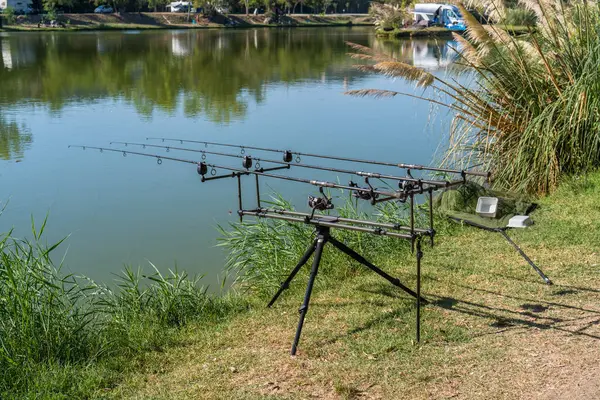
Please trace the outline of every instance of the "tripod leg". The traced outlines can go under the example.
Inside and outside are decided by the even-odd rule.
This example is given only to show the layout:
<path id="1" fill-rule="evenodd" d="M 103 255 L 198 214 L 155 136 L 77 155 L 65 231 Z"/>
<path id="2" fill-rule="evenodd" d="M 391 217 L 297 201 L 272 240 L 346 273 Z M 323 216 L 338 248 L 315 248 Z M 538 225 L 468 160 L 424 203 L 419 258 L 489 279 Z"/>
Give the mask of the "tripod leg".
<path id="1" fill-rule="evenodd" d="M 499 229 L 498 232 L 500 232 L 505 239 L 511 244 L 528 263 L 540 276 L 544 280 L 546 284 L 551 285 L 553 284 L 551 280 L 546 276 L 542 270 L 538 267 L 533 262 L 523 251 L 507 234 L 504 230 Z"/>
<path id="2" fill-rule="evenodd" d="M 269 303 L 267 307 L 271 307 L 275 302 L 284 290 L 288 288 L 290 283 L 299 271 L 303 265 L 307 262 L 311 255 L 314 253 L 318 238 L 317 240 L 316 238 L 299 261 L 295 268 L 291 272 L 290 274 L 282 284 L 277 292 L 273 297 Z"/>
<path id="3" fill-rule="evenodd" d="M 323 249 L 327 239 L 324 235 L 319 235 L 317 238 L 317 242 L 310 275 L 303 303 L 300 309 L 299 308 L 300 317 L 291 351 L 291 355 L 295 355 L 303 326 L 304 320 L 308 309 L 310 298 L 317 273 Z"/>
<path id="4" fill-rule="evenodd" d="M 421 250 L 421 243 L 420 238 L 417 241 L 416 265 L 417 269 L 417 282 L 416 313 L 416 343 L 420 342 L 420 325 L 421 317 L 420 319 L 421 303 L 421 295 L 420 297 L 421 289 L 421 261 L 423 254 Z"/>
<path id="5" fill-rule="evenodd" d="M 379 275 L 415 298 L 420 297 L 420 301 L 427 304 L 427 300 L 419 296 L 413 291 L 401 283 L 398 279 L 391 276 L 374 265 L 368 261 L 362 256 L 357 253 L 341 242 L 330 236 L 329 240 L 333 245 L 341 251 L 349 256 L 358 262 L 364 265 Z"/>

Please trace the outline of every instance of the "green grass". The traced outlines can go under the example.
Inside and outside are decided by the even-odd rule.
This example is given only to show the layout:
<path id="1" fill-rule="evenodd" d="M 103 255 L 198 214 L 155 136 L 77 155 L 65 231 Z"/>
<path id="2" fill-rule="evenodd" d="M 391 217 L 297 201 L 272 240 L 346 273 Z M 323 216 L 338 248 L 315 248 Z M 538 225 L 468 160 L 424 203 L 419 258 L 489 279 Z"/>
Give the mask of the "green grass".
<path id="1" fill-rule="evenodd" d="M 444 398 L 467 394 L 480 398 L 506 398 L 527 397 L 558 372 L 578 376 L 573 360 L 593 367 L 600 355 L 600 311 L 597 306 L 600 296 L 600 210 L 597 199 L 600 194 L 600 173 L 566 180 L 552 196 L 541 199 L 531 229 L 509 231 L 512 236 L 557 285 L 548 287 L 499 235 L 436 219 L 438 234 L 435 248 L 424 247 L 423 291 L 431 303 L 423 308 L 422 343 L 414 344 L 415 305 L 413 299 L 330 247 L 326 248 L 296 359 L 288 356 L 309 268 L 305 268 L 272 309 L 265 309 L 266 301 L 306 247 L 311 231 L 305 227 L 243 225 L 225 236 L 223 244 L 239 251 L 242 239 L 248 244 L 248 254 L 233 252 L 233 265 L 243 272 L 237 287 L 252 290 L 222 298 L 209 297 L 199 285 L 200 281 L 175 271 L 167 275 L 124 272 L 113 290 L 75 277 L 64 277 L 49 264 L 46 247 L 3 235 L 0 269 L 1 398 L 88 398 L 219 399 L 298 398 Z M 352 233 L 347 236 L 333 233 L 410 287 L 415 286 L 414 259 L 406 243 Z M 348 217 L 360 215 L 348 205 L 337 210 Z M 383 209 L 380 218 L 389 219 L 402 210 Z"/>
<path id="2" fill-rule="evenodd" d="M 385 281 L 328 248 L 317 280 L 297 357 L 289 358 L 289 351 L 307 278 L 308 268 L 304 269 L 272 309 L 265 309 L 266 301 L 275 288 L 270 279 L 252 277 L 253 288 L 269 287 L 251 298 L 250 311 L 221 325 L 185 330 L 186 343 L 148 356 L 147 363 L 138 372 L 128 375 L 120 386 L 106 393 L 113 398 L 193 399 L 201 392 L 203 398 L 225 399 L 294 398 L 446 398 L 461 395 L 468 398 L 530 398 L 559 372 L 578 376 L 574 360 L 593 369 L 600 352 L 596 342 L 600 339 L 600 311 L 597 306 L 600 296 L 600 240 L 598 196 L 600 192 L 600 173 L 587 178 L 573 179 L 561 185 L 556 194 L 540 200 L 540 209 L 534 213 L 535 226 L 524 230 L 510 230 L 510 235 L 556 283 L 548 287 L 500 235 L 454 224 L 448 227 L 437 221 L 441 231 L 435 248 L 424 248 L 423 281 L 425 295 L 432 302 L 423 309 L 423 336 L 420 346 L 414 343 L 415 304 L 411 298 Z M 406 247 L 368 253 L 370 259 L 411 287 L 415 286 L 414 259 Z M 261 244 L 253 244 L 270 261 L 289 246 L 268 235 L 276 241 L 263 249 Z M 276 277 L 292 268 L 294 256 L 290 253 L 290 259 L 272 272 Z"/>
<path id="3" fill-rule="evenodd" d="M 45 221 L 38 230 L 32 223 L 32 241 L 13 237 L 10 232 L 0 235 L 0 371 L 0 398 L 37 397 L 50 397 L 77 398 L 88 397 L 101 388 L 113 386 L 127 368 L 133 368 L 138 357 L 149 351 L 157 351 L 178 342 L 179 331 L 191 322 L 200 321 L 204 324 L 213 324 L 245 309 L 245 300 L 234 296 L 216 297 L 208 294 L 200 285 L 200 277 L 190 277 L 175 270 L 165 275 L 156 270 L 146 275 L 126 269 L 116 282 L 117 290 L 71 275 L 65 275 L 51 263 L 50 255 L 61 243 L 48 246 L 41 244 Z"/>

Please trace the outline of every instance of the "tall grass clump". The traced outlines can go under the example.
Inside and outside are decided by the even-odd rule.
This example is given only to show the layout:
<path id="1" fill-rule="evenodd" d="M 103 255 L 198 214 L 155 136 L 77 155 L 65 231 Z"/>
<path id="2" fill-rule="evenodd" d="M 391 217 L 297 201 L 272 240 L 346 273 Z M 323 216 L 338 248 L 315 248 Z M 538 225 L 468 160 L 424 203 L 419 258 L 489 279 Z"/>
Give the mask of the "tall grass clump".
<path id="1" fill-rule="evenodd" d="M 227 270 L 236 278 L 236 287 L 262 295 L 272 295 L 274 291 L 287 276 L 314 239 L 315 230 L 313 225 L 268 219 L 259 219 L 240 223 L 232 223 L 226 228 L 220 226 L 221 236 L 218 244 L 228 250 Z M 334 229 L 331 234 L 371 261 L 376 263 L 409 256 L 410 246 L 408 241 L 353 231 L 338 229 Z M 398 223 L 408 225 L 408 214 L 406 204 L 394 202 L 379 203 L 368 215 L 366 211 L 362 210 L 357 200 L 348 195 L 334 210 L 335 214 L 345 218 L 362 219 L 373 219 L 383 222 Z M 323 254 L 320 278 L 338 279 L 358 273 L 364 269 L 333 247 L 328 246 Z M 279 195 L 275 195 L 271 202 L 262 202 L 275 209 L 294 210 L 293 205 L 286 201 Z M 425 212 L 416 212 L 416 226 L 427 226 L 428 218 Z M 423 205 L 421 211 L 426 211 L 429 206 Z"/>
<path id="2" fill-rule="evenodd" d="M 32 223 L 32 239 L 14 238 L 12 230 L 0 236 L 0 398 L 45 397 L 78 398 L 89 397 L 94 391 L 113 384 L 141 352 L 155 350 L 176 342 L 177 329 L 192 322 L 208 323 L 220 321 L 228 315 L 244 309 L 244 300 L 230 296 L 218 297 L 208 294 L 200 284 L 200 277 L 191 277 L 175 270 L 163 275 L 156 269 L 149 275 L 127 269 L 120 275 L 115 289 L 95 283 L 88 279 L 62 274 L 60 266 L 56 267 L 51 260 L 51 253 L 57 249 L 61 242 L 49 246 L 41 243 L 46 224 L 46 220 L 38 230 Z"/>
<path id="3" fill-rule="evenodd" d="M 358 68 L 371 72 L 407 79 L 424 88 L 431 88 L 438 95 L 402 93 L 390 90 L 368 89 L 349 91 L 351 95 L 388 97 L 402 94 L 420 98 L 450 109 L 455 115 L 450 134 L 450 148 L 445 161 L 448 165 L 482 163 L 493 172 L 497 187 L 517 191 L 542 194 L 555 190 L 561 175 L 581 173 L 596 168 L 600 162 L 600 68 L 600 15 L 597 3 L 578 0 L 566 3 L 558 0 L 519 0 L 520 6 L 536 15 L 536 24 L 528 35 L 514 38 L 497 26 L 480 24 L 463 6 L 459 6 L 467 24 L 466 36 L 455 35 L 460 61 L 474 76 L 473 81 L 468 83 L 438 76 L 363 46 L 352 44 L 354 58 L 373 62 Z M 498 4 L 496 8 L 501 15 L 506 10 Z"/>
<path id="4" fill-rule="evenodd" d="M 528 9 L 520 8 L 512 8 L 507 10 L 501 22 L 503 25 L 512 26 L 536 26 L 537 18 L 535 13 Z"/>

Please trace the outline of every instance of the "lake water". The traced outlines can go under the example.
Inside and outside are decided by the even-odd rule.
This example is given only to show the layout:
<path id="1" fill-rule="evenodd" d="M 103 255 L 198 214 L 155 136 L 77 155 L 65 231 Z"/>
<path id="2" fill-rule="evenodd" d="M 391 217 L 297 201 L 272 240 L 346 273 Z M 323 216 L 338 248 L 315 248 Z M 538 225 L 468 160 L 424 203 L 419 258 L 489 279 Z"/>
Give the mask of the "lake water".
<path id="1" fill-rule="evenodd" d="M 344 96 L 346 89 L 384 88 L 422 95 L 412 84 L 363 73 L 354 68 L 344 41 L 356 42 L 390 52 L 404 60 L 443 75 L 452 58 L 454 43 L 442 40 L 384 41 L 375 38 L 372 28 L 243 29 L 241 30 L 0 34 L 0 202 L 9 202 L 0 220 L 0 233 L 14 226 L 16 235 L 27 236 L 32 215 L 39 223 L 49 214 L 46 238 L 50 243 L 70 234 L 59 255 L 64 257 L 66 270 L 106 282 L 126 264 L 148 266 L 148 259 L 164 270 L 177 266 L 193 273 L 206 273 L 205 284 L 217 285 L 225 260 L 224 250 L 216 247 L 217 227 L 236 220 L 237 201 L 235 181 L 228 179 L 201 184 L 194 166 L 166 161 L 161 165 L 150 159 L 96 151 L 68 149 L 68 145 L 108 146 L 111 141 L 121 140 L 142 142 L 149 136 L 215 141 L 411 163 L 431 163 L 448 129 L 449 117 L 441 112 L 432 124 L 432 109 L 427 103 L 411 98 L 372 99 Z M 305 209 L 306 196 L 317 192 L 314 187 L 273 180 L 263 181 L 263 194 L 276 189 Z M 301 171 L 294 173 L 312 179 L 338 179 L 345 184 L 350 177 Z M 239 167 L 239 160 L 211 158 L 207 161 Z M 168 154 L 197 160 L 199 155 L 172 151 Z M 232 149 L 214 149 L 236 153 Z"/>

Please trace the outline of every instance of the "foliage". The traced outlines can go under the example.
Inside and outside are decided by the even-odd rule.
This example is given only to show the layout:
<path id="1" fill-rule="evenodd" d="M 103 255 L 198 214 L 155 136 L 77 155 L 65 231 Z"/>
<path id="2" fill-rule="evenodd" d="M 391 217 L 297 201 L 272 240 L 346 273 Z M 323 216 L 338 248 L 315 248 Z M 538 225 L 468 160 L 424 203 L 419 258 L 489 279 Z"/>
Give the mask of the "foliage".
<path id="1" fill-rule="evenodd" d="M 0 371 L 0 398 L 22 398 L 28 393 L 48 394 L 55 390 L 62 395 L 80 398 L 80 378 L 93 387 L 99 385 L 142 352 L 158 348 L 173 342 L 171 338 L 177 329 L 191 322 L 214 322 L 243 307 L 243 302 L 231 297 L 215 297 L 210 295 L 199 285 L 200 277 L 188 278 L 187 274 L 172 270 L 165 276 L 155 268 L 153 274 L 147 275 L 127 269 L 119 276 L 117 292 L 84 278 L 61 274 L 60 267 L 53 266 L 50 255 L 62 242 L 49 246 L 42 245 L 42 237 L 46 224 L 45 220 L 38 230 L 32 222 L 32 240 L 14 238 L 11 231 L 0 236 Z"/>
<path id="2" fill-rule="evenodd" d="M 402 27 L 407 19 L 409 19 L 410 15 L 406 7 L 402 5 L 397 5 L 384 3 L 372 2 L 369 9 L 369 13 L 374 19 L 375 26 L 379 29 L 393 29 Z"/>
<path id="3" fill-rule="evenodd" d="M 518 26 L 536 26 L 536 17 L 535 13 L 530 10 L 525 9 L 521 8 L 513 8 L 511 9 L 507 9 L 505 15 L 501 21 L 501 23 L 505 25 Z"/>
<path id="4" fill-rule="evenodd" d="M 240 288 L 261 294 L 272 294 L 288 274 L 314 238 L 313 227 L 309 225 L 292 223 L 284 221 L 267 219 L 260 219 L 256 221 L 231 224 L 227 229 L 220 227 L 221 237 L 218 244 L 228 250 L 227 270 L 236 277 L 236 282 Z M 368 259 L 384 254 L 391 255 L 405 255 L 409 248 L 408 243 L 387 237 L 346 230 L 335 231 L 336 238 L 357 251 Z M 336 251 L 326 251 L 323 256 L 324 274 L 337 278 L 353 273 L 354 269 L 346 256 Z M 382 222 L 408 224 L 407 211 L 403 204 L 388 202 L 379 204 L 374 210 L 373 217 Z M 359 203 L 348 195 L 344 204 L 336 207 L 338 215 L 345 218 L 362 219 L 368 218 L 366 212 L 360 210 Z M 271 202 L 263 202 L 271 208 L 293 210 L 293 206 L 277 194 Z M 428 220 L 424 213 L 416 212 L 416 223 L 426 225 Z M 443 230 L 445 225 L 435 229 Z"/>
<path id="5" fill-rule="evenodd" d="M 44 16 L 44 20 L 48 21 L 52 21 L 57 20 L 57 15 L 56 10 L 54 7 L 50 7 L 52 8 L 49 8 Z"/>
<path id="6" fill-rule="evenodd" d="M 260 1 L 258 0 L 239 0 L 239 4 L 243 6 L 245 14 L 248 15 L 251 7 L 257 7 L 260 5 Z"/>
<path id="7" fill-rule="evenodd" d="M 69 8 L 74 6 L 76 0 L 42 0 L 43 7 L 47 14 L 47 18 L 50 20 L 56 20 L 56 10 L 59 8 Z"/>
<path id="8" fill-rule="evenodd" d="M 524 37 L 514 38 L 498 27 L 481 25 L 461 6 L 468 29 L 466 38 L 456 34 L 455 38 L 459 43 L 460 63 L 467 66 L 476 79 L 475 84 L 467 85 L 432 74 L 365 47 L 354 45 L 356 58 L 374 60 L 375 65 L 361 66 L 361 69 L 396 77 L 401 77 L 438 92 L 441 96 L 415 96 L 448 108 L 456 113 L 451 132 L 451 146 L 446 163 L 483 164 L 492 171 L 497 185 L 506 189 L 536 193 L 546 193 L 555 189 L 561 175 L 579 173 L 592 169 L 600 163 L 600 115 L 597 111 L 600 101 L 600 34 L 600 15 L 597 4 L 578 0 L 567 4 L 553 0 L 536 1 L 522 0 L 522 6 L 537 14 L 536 32 Z M 404 93 L 388 90 L 356 90 L 348 93 L 355 95 L 392 96 Z"/>
<path id="9" fill-rule="evenodd" d="M 14 24 L 16 21 L 16 13 L 14 8 L 12 7 L 6 7 L 3 11 L 3 15 L 8 25 L 9 24 Z"/>
<path id="10" fill-rule="evenodd" d="M 156 11 L 161 7 L 163 7 L 167 5 L 169 1 L 165 0 L 148 0 L 148 8 L 152 10 Z"/>

